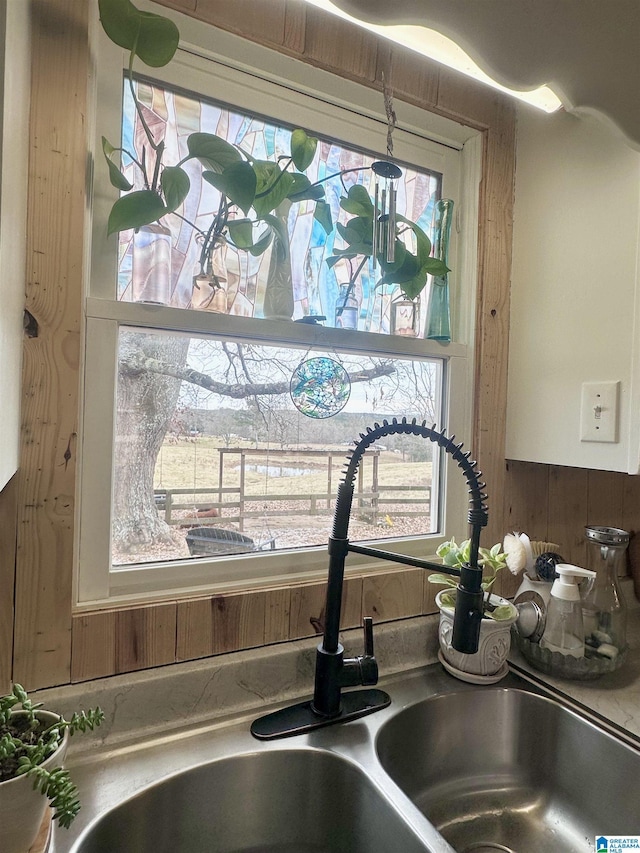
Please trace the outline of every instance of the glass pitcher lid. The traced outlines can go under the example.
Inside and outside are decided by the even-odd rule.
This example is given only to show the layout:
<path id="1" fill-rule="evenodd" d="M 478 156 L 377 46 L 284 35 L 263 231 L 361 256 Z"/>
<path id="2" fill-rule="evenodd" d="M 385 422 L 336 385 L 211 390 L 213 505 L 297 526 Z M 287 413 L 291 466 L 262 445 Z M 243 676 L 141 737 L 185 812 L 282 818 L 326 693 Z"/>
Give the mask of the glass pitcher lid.
<path id="1" fill-rule="evenodd" d="M 584 528 L 588 540 L 599 544 L 612 545 L 628 545 L 629 541 L 630 535 L 627 531 L 617 528 L 602 526 L 588 526 Z"/>

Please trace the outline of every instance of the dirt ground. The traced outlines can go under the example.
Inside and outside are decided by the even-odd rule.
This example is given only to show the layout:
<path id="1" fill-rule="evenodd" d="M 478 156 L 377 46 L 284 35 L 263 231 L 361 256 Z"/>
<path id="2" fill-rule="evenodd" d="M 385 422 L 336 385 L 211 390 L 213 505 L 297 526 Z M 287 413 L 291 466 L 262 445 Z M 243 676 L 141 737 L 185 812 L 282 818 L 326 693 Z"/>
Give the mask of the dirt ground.
<path id="1" fill-rule="evenodd" d="M 225 522 L 224 517 L 215 521 L 216 528 L 241 532 L 253 539 L 256 544 L 266 544 L 274 538 L 276 549 L 304 547 L 311 545 L 326 545 L 333 524 L 333 515 L 303 516 L 292 516 L 287 514 L 245 519 L 242 532 L 237 522 Z M 359 515 L 357 508 L 353 508 L 349 528 L 349 538 L 352 542 L 415 535 L 425 530 L 429 518 L 391 518 L 380 512 L 377 523 L 371 523 Z M 190 556 L 186 540 L 187 533 L 199 524 L 193 513 L 186 511 L 179 514 L 183 516 L 185 526 L 176 526 L 173 531 L 175 545 L 151 545 L 137 549 L 135 553 L 123 554 L 114 554 L 114 564 L 121 565 L 133 563 L 181 559 Z M 292 508 L 298 508 L 300 504 L 292 504 Z"/>

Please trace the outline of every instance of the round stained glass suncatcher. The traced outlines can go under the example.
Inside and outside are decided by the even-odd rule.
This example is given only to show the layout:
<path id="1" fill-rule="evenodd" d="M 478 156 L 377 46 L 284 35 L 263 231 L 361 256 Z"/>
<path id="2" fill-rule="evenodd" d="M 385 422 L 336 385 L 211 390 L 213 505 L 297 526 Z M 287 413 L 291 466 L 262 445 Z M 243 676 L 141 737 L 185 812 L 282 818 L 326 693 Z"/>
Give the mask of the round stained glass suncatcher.
<path id="1" fill-rule="evenodd" d="M 301 413 L 311 418 L 322 419 L 331 417 L 339 413 L 347 403 L 350 395 L 351 385 L 348 373 L 340 363 L 328 357 L 315 357 L 302 362 L 293 372 L 290 384 L 290 395 L 294 405 Z"/>

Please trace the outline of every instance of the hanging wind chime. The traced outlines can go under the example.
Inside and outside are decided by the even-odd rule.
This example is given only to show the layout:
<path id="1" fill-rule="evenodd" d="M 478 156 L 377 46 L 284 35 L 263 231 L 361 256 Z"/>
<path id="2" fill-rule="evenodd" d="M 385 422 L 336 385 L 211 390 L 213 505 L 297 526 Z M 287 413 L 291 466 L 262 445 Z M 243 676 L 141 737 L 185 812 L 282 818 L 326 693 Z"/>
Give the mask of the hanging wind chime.
<path id="1" fill-rule="evenodd" d="M 387 154 L 388 160 L 373 161 L 371 168 L 375 175 L 373 228 L 372 241 L 373 268 L 376 269 L 379 254 L 383 256 L 387 263 L 393 263 L 395 258 L 397 186 L 397 181 L 402 175 L 401 169 L 391 161 L 393 154 L 393 133 L 397 120 L 393 105 L 392 93 L 386 82 L 383 73 L 382 77 L 384 102 L 387 119 Z"/>
<path id="2" fill-rule="evenodd" d="M 397 181 L 402 175 L 401 169 L 392 161 L 393 153 L 393 132 L 397 122 L 391 89 L 387 84 L 383 73 L 382 77 L 384 102 L 387 121 L 387 160 L 374 162 L 371 167 L 376 177 L 374 191 L 373 248 L 373 268 L 375 272 L 379 256 L 383 257 L 386 263 L 395 262 L 396 238 Z M 390 333 L 406 336 L 416 336 L 418 332 L 418 302 L 407 298 L 401 293 L 392 298 L 390 309 Z"/>

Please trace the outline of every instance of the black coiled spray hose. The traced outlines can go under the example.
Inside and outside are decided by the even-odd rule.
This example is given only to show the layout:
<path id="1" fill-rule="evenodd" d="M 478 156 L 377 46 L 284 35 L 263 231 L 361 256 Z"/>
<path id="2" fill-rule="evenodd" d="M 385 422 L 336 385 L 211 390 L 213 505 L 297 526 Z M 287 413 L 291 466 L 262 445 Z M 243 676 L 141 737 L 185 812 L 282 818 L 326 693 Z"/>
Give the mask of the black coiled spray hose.
<path id="1" fill-rule="evenodd" d="M 460 652 L 476 652 L 483 600 L 481 585 L 482 571 L 478 565 L 478 555 L 481 530 L 488 522 L 487 496 L 484 492 L 485 484 L 480 481 L 482 474 L 476 468 L 476 462 L 470 459 L 470 452 L 462 453 L 463 444 L 455 444 L 455 436 L 448 437 L 445 430 L 437 430 L 435 426 L 428 427 L 425 422 L 418 424 L 415 419 L 409 422 L 405 417 L 400 422 L 394 418 L 390 423 L 386 420 L 363 432 L 348 456 L 343 479 L 339 485 L 329 546 L 330 555 L 323 648 L 331 653 L 337 650 L 345 556 L 349 550 L 356 551 L 384 559 L 392 559 L 396 556 L 383 551 L 350 545 L 347 538 L 355 481 L 359 465 L 367 449 L 381 438 L 400 434 L 420 436 L 434 442 L 452 457 L 464 474 L 470 493 L 468 519 L 471 529 L 470 562 L 459 571 L 411 558 L 396 558 L 397 562 L 429 569 L 433 569 L 461 575 L 457 593 L 452 643 Z"/>

